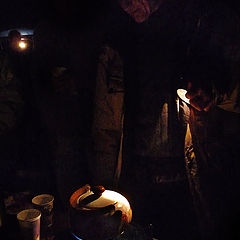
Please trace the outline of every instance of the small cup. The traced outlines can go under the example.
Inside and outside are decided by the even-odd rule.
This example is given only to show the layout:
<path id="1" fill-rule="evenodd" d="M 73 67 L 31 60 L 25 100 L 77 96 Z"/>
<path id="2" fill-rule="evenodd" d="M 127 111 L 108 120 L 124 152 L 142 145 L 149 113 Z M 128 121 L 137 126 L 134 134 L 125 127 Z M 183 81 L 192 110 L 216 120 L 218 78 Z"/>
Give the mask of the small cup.
<path id="1" fill-rule="evenodd" d="M 41 211 L 42 215 L 42 224 L 45 226 L 49 227 L 53 225 L 53 204 L 54 198 L 52 195 L 48 194 L 43 194 L 35 196 L 32 200 L 32 202 L 37 209 Z"/>
<path id="2" fill-rule="evenodd" d="M 40 223 L 41 213 L 39 210 L 35 209 L 27 209 L 22 211 L 17 214 L 17 218 L 19 223 L 20 229 L 21 232 L 24 240 L 40 240 Z"/>

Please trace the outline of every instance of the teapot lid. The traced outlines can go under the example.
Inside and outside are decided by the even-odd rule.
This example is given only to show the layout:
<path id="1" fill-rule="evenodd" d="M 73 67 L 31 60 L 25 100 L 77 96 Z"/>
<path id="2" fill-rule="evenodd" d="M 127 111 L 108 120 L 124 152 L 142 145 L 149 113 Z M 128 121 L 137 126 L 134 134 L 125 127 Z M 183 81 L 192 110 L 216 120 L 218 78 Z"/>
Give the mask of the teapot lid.
<path id="1" fill-rule="evenodd" d="M 129 203 L 128 201 L 124 196 L 117 192 L 111 190 L 107 190 L 102 186 L 96 186 L 92 187 L 88 184 L 73 193 L 70 199 L 70 205 L 74 208 L 78 210 L 91 210 L 102 209 L 108 211 L 113 207 L 115 211 L 120 210 L 123 212 L 131 212 L 131 208 Z M 132 218 L 132 214 L 127 214 L 126 218 L 127 222 L 130 222 Z"/>

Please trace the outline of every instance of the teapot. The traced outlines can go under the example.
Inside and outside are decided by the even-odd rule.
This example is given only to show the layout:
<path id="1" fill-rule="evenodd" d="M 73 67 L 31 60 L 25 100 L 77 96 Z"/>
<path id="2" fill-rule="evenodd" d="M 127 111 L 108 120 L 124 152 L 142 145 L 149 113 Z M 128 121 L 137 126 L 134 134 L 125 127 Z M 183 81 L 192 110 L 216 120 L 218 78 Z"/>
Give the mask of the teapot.
<path id="1" fill-rule="evenodd" d="M 102 186 L 91 186 L 87 184 L 76 191 L 71 195 L 70 200 L 69 217 L 69 221 L 70 229 L 72 234 L 79 239 L 88 240 L 105 240 L 113 238 L 124 232 L 124 228 L 131 222 L 132 218 L 132 210 L 128 201 L 124 196 L 117 192 L 111 190 L 107 190 Z"/>

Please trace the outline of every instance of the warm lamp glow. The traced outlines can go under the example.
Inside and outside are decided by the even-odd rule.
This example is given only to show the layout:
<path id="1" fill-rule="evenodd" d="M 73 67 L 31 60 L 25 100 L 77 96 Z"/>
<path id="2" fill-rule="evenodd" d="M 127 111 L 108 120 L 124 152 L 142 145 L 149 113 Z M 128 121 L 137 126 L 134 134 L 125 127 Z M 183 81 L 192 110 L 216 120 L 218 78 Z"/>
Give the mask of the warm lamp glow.
<path id="1" fill-rule="evenodd" d="M 185 96 L 187 92 L 187 90 L 183 89 L 179 89 L 178 88 L 177 93 L 180 99 L 189 104 L 190 103 L 188 98 L 185 97 L 187 96 Z"/>
<path id="2" fill-rule="evenodd" d="M 22 41 L 19 41 L 18 45 L 21 50 L 25 50 L 27 47 L 27 43 L 21 40 Z"/>

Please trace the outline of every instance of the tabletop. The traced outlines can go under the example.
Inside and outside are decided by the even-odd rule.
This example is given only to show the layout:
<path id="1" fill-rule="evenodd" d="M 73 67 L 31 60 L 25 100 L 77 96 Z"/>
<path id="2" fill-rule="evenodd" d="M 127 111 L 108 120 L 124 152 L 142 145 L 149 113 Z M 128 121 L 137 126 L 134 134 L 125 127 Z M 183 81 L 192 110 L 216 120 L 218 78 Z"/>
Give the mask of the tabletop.
<path id="1" fill-rule="evenodd" d="M 4 239 L 7 240 L 17 240 L 15 239 L 23 240 L 17 218 L 17 213 L 25 209 L 34 208 L 34 206 L 31 201 L 31 200 L 34 195 L 33 193 L 27 191 L 25 192 L 9 193 L 5 193 L 5 198 L 4 200 L 6 212 L 4 232 Z M 67 209 L 63 209 L 56 199 L 56 202 L 54 202 L 53 215 L 53 222 L 52 226 L 45 226 L 41 221 L 40 228 L 40 240 L 84 240 L 77 236 L 71 233 L 68 223 L 68 218 Z M 126 227 L 124 232 L 115 238 L 110 240 L 150 240 L 154 239 L 151 235 L 151 228 L 150 224 L 147 228 L 145 228 L 133 222 Z"/>

